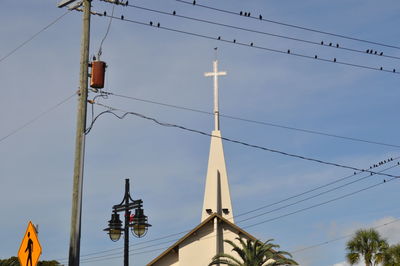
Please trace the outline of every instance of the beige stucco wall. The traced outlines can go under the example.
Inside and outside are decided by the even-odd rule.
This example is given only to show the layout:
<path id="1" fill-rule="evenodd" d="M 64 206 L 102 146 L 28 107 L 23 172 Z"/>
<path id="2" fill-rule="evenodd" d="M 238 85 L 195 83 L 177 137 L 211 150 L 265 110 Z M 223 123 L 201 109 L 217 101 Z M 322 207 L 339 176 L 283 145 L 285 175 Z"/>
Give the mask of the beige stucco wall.
<path id="1" fill-rule="evenodd" d="M 179 260 L 178 253 L 174 251 L 172 251 L 167 254 L 160 260 L 156 262 L 153 266 L 179 266 Z"/>
<path id="2" fill-rule="evenodd" d="M 224 240 L 229 240 L 231 241 L 240 247 L 241 247 L 241 245 L 239 241 L 235 239 L 240 235 L 238 235 L 236 230 L 232 230 L 234 229 L 228 225 L 224 223 L 222 224 L 223 228 L 223 236 Z M 232 252 L 232 246 L 225 242 L 224 243 L 223 252 L 231 255 L 235 257 L 235 258 L 239 258 L 239 257 L 236 252 Z M 242 239 L 246 241 L 248 239 L 245 235 L 241 235 Z"/>
<path id="3" fill-rule="evenodd" d="M 152 266 L 205 266 L 209 264 L 213 256 L 217 253 L 216 240 L 214 228 L 214 223 L 215 219 L 212 219 L 195 233 L 185 239 L 179 246 L 178 252 L 172 251 L 161 258 Z M 237 230 L 225 223 L 219 223 L 222 228 L 223 239 L 232 241 L 236 244 L 240 246 L 239 241 L 235 239 L 238 235 Z M 228 244 L 224 242 L 223 245 L 222 252 L 238 257 L 237 253 L 232 253 L 232 247 Z M 243 240 L 248 238 L 244 235 L 242 235 Z"/>
<path id="4" fill-rule="evenodd" d="M 185 265 L 196 266 L 203 266 L 207 265 L 211 262 L 211 258 L 214 256 L 216 248 L 213 225 L 213 221 L 211 221 L 198 230 L 196 235 L 193 235 L 185 240 L 180 246 L 179 251 L 179 265 L 181 266 Z"/>

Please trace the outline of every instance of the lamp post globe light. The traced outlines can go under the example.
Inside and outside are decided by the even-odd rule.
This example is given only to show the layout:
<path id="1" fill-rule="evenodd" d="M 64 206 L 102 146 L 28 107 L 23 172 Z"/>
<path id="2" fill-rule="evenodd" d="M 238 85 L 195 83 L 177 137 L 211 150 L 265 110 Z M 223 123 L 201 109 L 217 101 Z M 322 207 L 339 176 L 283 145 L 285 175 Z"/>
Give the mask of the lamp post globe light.
<path id="1" fill-rule="evenodd" d="M 111 240 L 115 242 L 119 240 L 122 233 L 122 223 L 120 219 L 119 220 L 119 215 L 118 213 L 114 211 L 111 217 L 111 220 L 109 220 L 109 228 L 104 229 L 104 231 L 108 231 L 109 236 Z"/>
<path id="2" fill-rule="evenodd" d="M 129 228 L 131 228 L 131 231 L 134 236 L 139 238 L 145 236 L 149 227 L 151 226 L 147 221 L 147 217 L 144 213 L 143 206 L 143 202 L 141 199 L 137 200 L 133 200 L 130 195 L 129 179 L 125 179 L 125 194 L 123 199 L 121 203 L 112 207 L 113 211 L 111 218 L 108 223 L 108 228 L 104 229 L 107 233 L 112 241 L 117 242 L 120 238 L 122 233 L 124 236 L 124 266 L 129 266 Z M 122 221 L 120 220 L 118 212 L 124 212 L 124 226 L 122 226 Z M 131 218 L 131 211 L 133 208 L 135 211 L 135 215 Z"/>

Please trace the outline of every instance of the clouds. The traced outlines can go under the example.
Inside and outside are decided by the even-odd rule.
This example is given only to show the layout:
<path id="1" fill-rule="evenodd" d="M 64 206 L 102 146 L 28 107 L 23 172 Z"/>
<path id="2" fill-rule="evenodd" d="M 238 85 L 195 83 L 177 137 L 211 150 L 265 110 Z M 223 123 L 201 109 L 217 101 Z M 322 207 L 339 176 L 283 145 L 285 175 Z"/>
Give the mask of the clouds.
<path id="1" fill-rule="evenodd" d="M 352 265 L 346 262 L 339 262 L 341 263 L 337 263 L 332 266 L 352 266 Z M 365 264 L 361 263 L 357 263 L 359 264 L 353 264 L 353 266 L 362 266 Z"/>
<path id="2" fill-rule="evenodd" d="M 394 217 L 386 216 L 373 221 L 369 223 L 365 223 L 360 221 L 354 221 L 350 223 L 343 227 L 338 226 L 337 222 L 332 222 L 328 228 L 326 228 L 330 239 L 338 238 L 343 246 L 342 248 L 343 252 L 342 256 L 345 257 L 345 247 L 346 241 L 348 241 L 357 230 L 362 229 L 366 229 L 373 228 L 379 232 L 383 238 L 387 239 L 390 244 L 396 244 L 400 242 L 399 234 L 400 228 L 400 223 L 398 219 Z M 350 266 L 350 264 L 345 261 L 336 263 L 332 266 Z M 354 265 L 358 266 L 365 265 L 361 262 Z M 345 237 L 342 241 L 342 236 L 349 236 Z M 327 246 L 334 244 L 327 244 Z"/>
<path id="3" fill-rule="evenodd" d="M 212 111 L 212 80 L 203 77 L 203 73 L 211 70 L 215 47 L 218 46 L 220 68 L 229 74 L 220 80 L 220 113 L 262 121 L 397 144 L 398 81 L 393 75 L 342 66 L 213 41 L 114 20 L 108 37 L 103 46 L 103 58 L 107 63 L 106 90 L 129 96 Z M 200 219 L 210 138 L 159 126 L 134 117 L 119 120 L 104 115 L 96 123 L 91 133 L 87 136 L 81 253 L 85 254 L 119 247 L 121 243 L 112 243 L 102 230 L 106 226 L 112 206 L 122 198 L 124 178 L 131 178 L 133 198 L 143 198 L 146 212 L 152 225 L 146 239 L 132 240 L 135 248 L 146 241 L 194 227 Z M 0 144 L 0 209 L 8 216 L 0 222 L 4 229 L 0 246 L 0 258 L 14 255 L 28 219 L 39 225 L 44 259 L 66 258 L 68 250 L 72 176 L 76 115 L 76 101 L 72 100 Z M 0 137 L 75 91 L 78 85 L 81 14 L 72 12 L 5 61 L 0 63 Z M 234 211 L 239 214 L 297 194 L 335 179 L 351 175 L 350 171 L 297 160 L 230 143 L 224 143 Z M 261 237 L 274 237 L 284 250 L 290 250 L 353 232 L 356 228 L 388 222 L 398 213 L 398 182 L 393 182 L 350 198 L 250 228 L 249 232 Z M 223 1 L 211 4 L 235 10 L 250 9 L 269 18 L 372 39 L 399 42 L 390 25 L 398 24 L 398 3 L 386 0 L 377 13 L 374 1 L 357 1 L 350 5 L 345 1 L 324 3 L 320 1 L 265 3 L 259 0 L 251 3 Z M 221 118 L 222 135 L 255 144 L 326 160 L 362 167 L 397 154 L 397 149 L 374 145 L 357 143 Z M 372 65 L 379 63 L 392 67 L 396 62 L 313 46 L 196 23 L 128 8 L 116 7 L 115 14 L 147 22 L 154 19 L 169 27 L 248 42 L 253 41 L 259 45 L 313 55 L 317 53 Z M 2 43 L 0 55 L 5 54 L 22 40 L 63 12 L 51 1 L 34 4 L 25 0 L 21 2 L 5 1 L 0 13 Z M 332 36 L 322 36 L 236 16 L 224 15 L 197 7 L 181 5 L 175 1 L 159 1 L 153 0 L 140 5 L 246 27 L 320 41 L 340 42 Z M 145 114 L 161 120 L 209 132 L 213 126 L 212 116 L 177 110 L 146 103 L 111 97 L 101 102 L 120 108 Z M 344 260 L 344 240 L 330 246 L 298 257 L 305 266 L 331 265 Z M 356 190 L 383 179 L 375 176 L 368 180 L 292 207 L 289 211 L 295 211 Z M 92 26 L 91 54 L 95 54 L 108 22 L 107 18 L 93 17 Z M 153 241 L 157 246 L 141 250 L 148 252 L 134 255 L 134 262 L 142 266 L 162 250 L 154 250 L 169 244 Z M 380 228 L 383 235 L 393 242 L 397 241 L 398 224 L 393 224 Z M 94 11 L 110 10 L 111 5 L 93 0 Z M 369 45 L 340 41 L 356 49 L 370 49 Z M 88 263 L 85 265 L 110 265 L 110 261 Z M 257 222 L 274 217 L 271 213 L 253 221 Z M 389 54 L 399 54 L 396 50 L 384 49 Z M 118 264 L 121 259 L 117 257 L 112 263 Z M 30 11 L 21 13 L 21 6 Z"/>
<path id="4" fill-rule="evenodd" d="M 388 216 L 390 217 L 384 217 L 374 222 L 373 222 L 371 226 L 377 228 L 378 232 L 385 238 L 388 240 L 389 244 L 396 244 L 400 243 L 400 223 L 397 218 Z"/>

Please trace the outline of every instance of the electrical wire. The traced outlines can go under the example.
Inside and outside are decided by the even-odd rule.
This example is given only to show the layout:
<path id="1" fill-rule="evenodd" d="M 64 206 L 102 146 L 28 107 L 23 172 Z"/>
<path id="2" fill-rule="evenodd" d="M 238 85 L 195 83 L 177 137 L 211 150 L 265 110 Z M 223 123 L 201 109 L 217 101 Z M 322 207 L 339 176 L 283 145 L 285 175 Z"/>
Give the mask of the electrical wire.
<path id="1" fill-rule="evenodd" d="M 230 44 L 251 48 L 257 49 L 270 52 L 289 55 L 301 58 L 311 59 L 317 61 L 330 63 L 342 65 L 357 68 L 366 69 L 383 72 L 395 74 L 399 75 L 400 72 L 393 68 L 374 67 L 366 65 L 357 64 L 349 62 L 340 61 L 335 58 L 329 59 L 320 57 L 317 55 L 312 56 L 304 54 L 294 52 L 290 49 L 285 50 L 281 50 L 260 46 L 255 45 L 253 42 L 249 43 L 244 43 L 240 42 L 235 39 L 231 40 L 226 40 L 220 37 L 222 36 L 215 37 L 207 35 L 196 33 L 191 32 L 163 26 L 159 23 L 156 24 L 151 22 L 150 23 L 146 23 L 138 21 L 125 18 L 124 16 L 118 17 L 113 16 L 113 18 L 123 21 L 155 28 L 162 29 L 167 31 L 174 32 L 196 37 L 212 40 L 224 42 Z M 106 15 L 105 17 L 110 17 L 112 16 Z"/>
<path id="2" fill-rule="evenodd" d="M 391 179 L 380 182 L 349 193 L 343 195 L 323 202 L 321 203 L 316 204 L 288 213 L 278 216 L 252 224 L 240 227 L 244 229 L 253 227 L 273 221 L 286 217 L 315 208 L 321 206 L 325 205 L 329 203 L 349 197 L 370 189 L 374 188 L 381 185 L 386 184 L 397 179 L 398 178 L 391 178 Z M 211 236 L 203 238 L 203 239 L 207 239 L 215 237 L 215 235 L 211 235 Z"/>
<path id="3" fill-rule="evenodd" d="M 99 103 L 93 103 L 109 110 L 105 111 L 98 114 L 92 122 L 88 129 L 86 130 L 86 134 L 88 134 L 92 128 L 95 122 L 101 115 L 109 113 L 120 119 L 124 119 L 127 115 L 131 115 L 148 120 L 152 121 L 157 124 L 161 126 L 175 128 L 180 129 L 185 131 L 202 135 L 210 137 L 214 137 L 219 138 L 228 142 L 239 144 L 248 147 L 265 151 L 279 154 L 281 155 L 299 159 L 337 167 L 357 171 L 367 172 L 367 173 L 379 175 L 396 178 L 399 178 L 399 176 L 375 172 L 368 169 L 362 169 L 355 167 L 337 163 L 322 160 L 286 152 L 270 148 L 252 144 L 237 140 L 218 136 L 214 135 L 198 130 L 189 128 L 179 125 L 169 123 L 161 122 L 156 119 L 152 117 L 146 116 L 142 114 L 134 112 L 129 112 Z M 125 113 L 120 116 L 112 111 L 118 111 Z"/>
<path id="4" fill-rule="evenodd" d="M 60 20 L 67 14 L 71 11 L 69 10 L 67 11 L 48 24 L 43 28 L 37 32 L 29 38 L 23 42 L 15 48 L 2 57 L 0 59 L 0 63 L 6 59 L 17 51 L 21 48 L 27 44 L 40 34 L 46 30 Z"/>
<path id="5" fill-rule="evenodd" d="M 133 253 L 133 255 L 141 254 L 146 253 L 153 252 L 154 249 L 150 251 L 148 250 L 140 251 L 138 250 L 148 249 L 148 248 L 162 245 L 166 244 L 170 244 L 171 242 L 175 242 L 179 240 L 180 239 L 175 239 L 173 240 L 165 241 L 157 244 L 149 245 L 143 247 L 137 248 L 136 249 L 135 245 L 130 245 L 131 247 L 133 246 L 133 250 L 130 250 L 130 253 Z M 102 258 L 106 258 L 111 256 L 120 255 L 121 255 L 125 252 L 123 251 L 120 251 L 110 254 L 92 257 L 93 258 L 87 258 L 80 261 L 90 261 L 94 259 Z M 158 250 L 161 248 L 158 248 L 154 250 Z M 115 258 L 118 258 L 122 256 L 119 256 Z M 121 248 L 118 249 L 121 250 Z"/>
<path id="6" fill-rule="evenodd" d="M 71 99 L 73 97 L 77 94 L 75 93 L 53 106 L 39 114 L 27 122 L 20 126 L 15 129 L 6 135 L 0 138 L 0 142 L 1 142 L 20 131 L 21 130 L 33 123 L 41 118 L 45 115 L 54 110 Z"/>
<path id="7" fill-rule="evenodd" d="M 371 44 L 396 49 L 400 49 L 400 47 L 398 46 L 377 42 L 363 39 L 344 35 L 320 30 L 314 29 L 307 27 L 286 23 L 274 20 L 263 18 L 261 14 L 257 17 L 249 15 L 244 17 L 246 17 L 267 22 L 272 23 L 283 26 L 299 29 L 316 33 L 337 37 L 350 40 L 355 41 Z M 223 9 L 213 7 L 205 5 L 199 4 L 195 1 L 189 2 L 191 1 L 177 0 L 175 1 L 189 5 L 198 6 L 207 9 L 216 11 L 228 14 L 240 16 L 240 12 L 235 12 Z"/>
<path id="8" fill-rule="evenodd" d="M 255 212 L 284 202 L 288 201 L 292 199 L 297 198 L 318 190 L 332 185 L 343 181 L 351 178 L 363 172 L 360 172 L 340 178 L 327 183 L 305 191 L 294 195 L 272 203 L 265 205 L 262 206 L 252 210 L 244 212 L 240 214 L 233 216 L 236 218 Z M 397 165 L 392 166 L 381 171 L 379 172 L 383 172 L 393 168 L 399 166 L 399 162 L 397 162 Z M 368 176 L 359 179 L 359 181 L 371 176 L 372 175 L 368 175 Z M 400 157 L 397 157 L 395 160 L 399 159 Z M 326 191 L 324 194 L 327 193 Z M 327 191 L 330 192 L 330 190 Z M 321 194 L 323 193 L 318 193 Z"/>
<path id="9" fill-rule="evenodd" d="M 241 223 L 250 220 L 261 217 L 262 216 L 284 209 L 315 198 L 337 190 L 353 184 L 364 180 L 371 177 L 372 175 L 370 174 L 352 181 L 348 182 L 344 184 L 319 193 L 305 198 L 294 202 L 289 204 L 284 205 L 262 213 L 237 221 L 237 223 Z M 387 168 L 379 172 L 381 173 L 390 169 L 392 169 L 400 165 L 398 164 L 395 165 Z M 259 210 L 263 209 L 261 207 L 257 209 Z M 268 207 L 272 206 L 273 205 L 268 205 Z M 266 208 L 266 205 L 262 207 Z"/>
<path id="10" fill-rule="evenodd" d="M 362 192 L 376 187 L 390 182 L 396 179 L 397 178 L 392 178 L 388 180 L 387 181 L 378 183 L 364 188 L 344 195 L 340 196 L 324 202 L 320 203 L 307 207 L 288 213 L 255 223 L 250 225 L 244 226 L 241 227 L 244 229 L 254 227 L 263 224 L 280 219 L 286 217 L 318 207 L 335 201 L 349 197 Z M 167 248 L 169 247 L 164 247 L 166 248 L 161 248 L 145 251 L 134 253 L 132 254 L 140 254 L 153 252 L 158 250 L 162 250 Z M 202 239 L 208 239 L 216 237 L 214 236 L 216 235 L 212 235 L 204 238 Z M 123 257 L 122 256 L 118 256 L 116 257 L 111 257 L 106 259 L 119 258 Z M 97 259 L 97 257 L 93 257 L 95 258 L 90 258 L 93 259 Z M 105 256 L 101 256 L 101 257 L 105 257 L 108 255 L 103 255 Z M 232 232 L 227 232 L 230 233 L 234 233 Z"/>
<path id="11" fill-rule="evenodd" d="M 131 247 L 135 247 L 135 250 L 140 250 L 146 248 L 157 246 L 167 243 L 175 242 L 180 239 L 174 239 L 146 246 L 146 247 L 137 248 L 137 247 L 148 243 L 155 242 L 173 237 L 184 234 L 189 232 L 191 230 L 185 230 L 180 232 L 168 235 L 153 239 L 130 245 Z M 271 204 L 260 207 L 250 211 L 248 211 L 238 215 L 235 215 L 235 218 L 253 212 L 257 211 L 264 208 L 272 206 L 308 193 L 344 180 L 354 176 L 355 175 L 351 175 L 346 177 L 337 179 L 337 180 L 304 192 L 287 198 Z M 86 257 L 110 252 L 123 249 L 121 248 L 116 248 L 95 252 L 90 253 L 80 256 L 82 257 Z M 400 157 L 396 157 L 396 158 L 389 160 L 386 162 L 379 163 L 376 167 L 379 167 L 391 161 L 399 159 Z M 101 257 L 111 256 L 121 254 L 120 250 L 119 252 L 102 256 Z M 386 171 L 394 167 L 393 166 L 380 171 Z M 59 261 L 67 260 L 67 257 L 62 259 L 56 259 Z M 99 258 L 99 256 L 95 256 L 94 258 Z M 396 166 L 400 165 L 398 162 Z M 87 259 L 93 259 L 92 257 Z M 362 172 L 356 173 L 358 174 Z M 158 250 L 160 249 L 155 249 Z"/>
<path id="12" fill-rule="evenodd" d="M 242 227 L 245 228 L 250 228 L 256 226 L 273 221 L 286 217 L 308 210 L 325 205 L 329 203 L 349 197 L 362 192 L 390 182 L 397 179 L 398 178 L 392 178 L 388 180 L 384 180 L 384 182 L 381 182 L 364 188 L 344 195 L 317 204 L 288 213 L 278 216 L 259 222 L 246 226 Z"/>
<path id="13" fill-rule="evenodd" d="M 187 230 L 176 233 L 175 233 L 161 237 L 152 239 L 129 245 L 130 247 L 134 247 L 134 251 L 137 250 L 143 249 L 144 247 L 137 248 L 137 246 L 140 246 L 149 243 L 154 242 L 176 236 L 181 235 L 190 231 L 191 230 Z M 90 253 L 79 256 L 81 257 L 89 257 L 94 255 L 106 253 L 123 249 L 122 247 L 118 247 L 118 248 L 109 249 Z M 156 244 L 146 246 L 146 248 L 156 246 L 167 243 L 175 242 L 176 241 L 180 239 L 171 239 L 173 240 L 166 241 Z M 62 258 L 60 259 L 55 259 L 58 261 L 68 261 L 68 258 Z M 117 252 L 112 254 L 107 254 L 110 256 L 118 254 L 121 254 L 121 252 Z M 97 258 L 100 256 L 94 256 Z"/>
<path id="14" fill-rule="evenodd" d="M 101 41 L 98 52 L 98 58 L 97 58 L 99 61 L 102 54 L 102 46 L 104 42 L 107 37 L 110 30 L 111 25 L 113 17 L 112 19 L 113 14 L 114 16 L 114 11 L 115 5 L 113 5 L 112 10 L 111 16 L 108 24 L 106 32 L 102 40 Z"/>
<path id="15" fill-rule="evenodd" d="M 82 263 L 87 263 L 101 261 L 115 259 L 121 258 L 124 256 L 114 256 L 116 257 L 111 257 L 102 259 L 98 259 L 88 260 L 90 259 L 84 260 L 79 261 Z M 131 254 L 128 255 L 139 255 L 143 254 L 150 253 L 168 248 L 169 247 L 161 247 L 163 248 L 159 248 L 147 251 L 137 252 L 136 253 L 134 252 Z"/>
<path id="16" fill-rule="evenodd" d="M 301 252 L 322 246 L 341 240 L 348 238 L 354 235 L 354 233 L 352 233 L 340 237 L 322 242 L 317 244 L 311 245 L 306 247 L 291 251 L 288 252 L 291 254 L 299 253 Z M 369 227 L 372 229 L 378 229 L 400 221 L 400 219 L 396 219 L 394 220 L 377 226 Z M 161 248 L 155 249 L 148 251 L 151 252 L 152 252 L 160 250 L 165 250 L 170 247 L 165 247 Z M 113 259 L 117 258 L 121 258 L 121 256 L 117 256 L 119 257 L 113 257 Z M 89 262 L 91 261 L 87 261 L 85 262 Z M 135 255 L 135 253 L 132 254 Z"/>
<path id="17" fill-rule="evenodd" d="M 267 126 L 285 129 L 295 131 L 312 134 L 330 137 L 342 139 L 359 142 L 389 147 L 400 148 L 400 145 L 398 145 L 368 140 L 358 138 L 350 137 L 334 134 L 318 131 L 293 127 L 274 123 L 270 122 L 260 121 L 234 116 L 222 113 L 219 113 L 220 117 L 229 118 L 227 119 L 235 120 Z M 171 108 L 199 113 L 210 115 L 214 116 L 214 113 L 202 110 L 181 106 L 160 102 L 152 100 L 145 99 L 129 96 L 119 94 L 103 91 L 102 93 L 118 97 L 152 104 Z"/>
<path id="18" fill-rule="evenodd" d="M 312 245 L 302 248 L 290 252 L 288 252 L 292 254 L 301 252 L 318 247 L 329 244 L 333 242 L 334 242 L 354 236 L 354 233 L 350 234 L 348 234 L 337 238 L 326 241 L 316 244 Z M 373 229 L 377 229 L 391 224 L 396 223 L 400 221 L 400 219 L 396 219 L 394 220 L 377 226 L 371 227 L 369 228 Z"/>
<path id="19" fill-rule="evenodd" d="M 259 34 L 284 39 L 305 43 L 320 46 L 329 48 L 333 48 L 346 51 L 371 55 L 380 56 L 393 59 L 400 59 L 400 57 L 385 54 L 382 52 L 373 53 L 371 49 L 371 53 L 367 53 L 365 50 L 361 50 L 347 47 L 337 44 L 332 46 L 332 43 L 327 43 L 314 41 L 287 36 L 278 34 L 246 28 L 218 22 L 197 18 L 187 16 L 178 14 L 177 15 L 176 11 L 170 12 L 163 11 L 144 7 L 130 4 L 127 4 L 128 7 L 130 7 L 155 13 L 182 18 L 188 20 L 215 25 L 228 28 Z"/>

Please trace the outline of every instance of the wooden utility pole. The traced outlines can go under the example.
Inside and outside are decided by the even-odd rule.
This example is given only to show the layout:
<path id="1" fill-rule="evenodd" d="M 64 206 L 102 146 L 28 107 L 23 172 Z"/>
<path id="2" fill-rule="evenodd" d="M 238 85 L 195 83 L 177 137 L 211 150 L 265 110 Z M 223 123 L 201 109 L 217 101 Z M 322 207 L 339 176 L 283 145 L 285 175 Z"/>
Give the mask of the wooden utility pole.
<path id="1" fill-rule="evenodd" d="M 69 266 L 79 266 L 80 258 L 81 219 L 82 209 L 83 174 L 84 170 L 85 141 L 86 119 L 87 109 L 88 87 L 89 50 L 90 32 L 91 0 L 83 0 L 83 24 L 81 40 L 80 72 L 80 81 L 78 107 L 75 150 L 72 199 L 71 227 L 70 236 L 69 259 Z"/>

